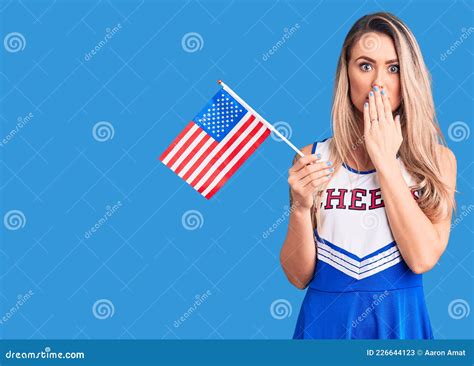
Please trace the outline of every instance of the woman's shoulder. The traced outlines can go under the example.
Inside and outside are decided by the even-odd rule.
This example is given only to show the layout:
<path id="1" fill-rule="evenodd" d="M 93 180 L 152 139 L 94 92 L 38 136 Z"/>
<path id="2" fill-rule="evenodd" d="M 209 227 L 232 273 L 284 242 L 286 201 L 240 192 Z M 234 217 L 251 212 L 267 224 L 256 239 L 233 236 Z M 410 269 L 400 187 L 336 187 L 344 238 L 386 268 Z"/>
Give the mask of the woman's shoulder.
<path id="1" fill-rule="evenodd" d="M 446 168 L 450 167 L 455 166 L 456 162 L 456 158 L 454 154 L 450 148 L 449 150 L 449 147 L 439 144 L 438 147 L 439 156 L 440 156 L 441 167 L 446 167 Z"/>
<path id="2" fill-rule="evenodd" d="M 305 155 L 307 155 L 312 154 L 318 145 L 321 146 L 326 144 L 330 141 L 331 137 L 326 137 L 328 138 L 318 139 L 317 139 L 313 142 L 312 143 L 301 148 L 300 151 Z"/>
<path id="3" fill-rule="evenodd" d="M 305 146 L 301 148 L 300 149 L 301 152 L 305 155 L 310 155 L 312 152 L 313 143 L 310 144 Z"/>
<path id="4" fill-rule="evenodd" d="M 446 146 L 439 144 L 438 146 L 440 167 L 441 173 L 441 179 L 447 184 L 451 186 L 455 184 L 456 177 L 457 165 L 456 158 L 453 152 Z"/>
<path id="5" fill-rule="evenodd" d="M 453 152 L 446 146 L 441 144 L 437 144 L 435 153 L 436 155 L 435 159 L 436 159 L 439 165 L 439 170 L 440 174 L 439 177 L 443 182 L 449 186 L 453 186 L 455 185 L 457 170 L 457 165 L 456 158 Z M 400 161 L 403 166 L 404 175 L 412 182 L 419 181 L 419 179 L 415 179 L 412 175 L 407 172 L 406 166 L 404 162 Z"/>

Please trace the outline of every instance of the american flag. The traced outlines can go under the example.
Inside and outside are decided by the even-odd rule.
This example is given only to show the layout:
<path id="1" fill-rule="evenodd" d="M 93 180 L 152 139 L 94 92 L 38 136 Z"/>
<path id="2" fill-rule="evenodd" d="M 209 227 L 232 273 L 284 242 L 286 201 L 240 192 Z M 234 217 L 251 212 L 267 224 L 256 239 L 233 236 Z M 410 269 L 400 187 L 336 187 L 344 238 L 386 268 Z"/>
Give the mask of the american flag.
<path id="1" fill-rule="evenodd" d="M 207 199 L 211 198 L 238 169 L 244 162 L 270 134 L 270 129 L 262 122 L 257 114 L 246 108 L 222 88 L 193 119 L 176 138 L 160 157 L 161 161 Z"/>

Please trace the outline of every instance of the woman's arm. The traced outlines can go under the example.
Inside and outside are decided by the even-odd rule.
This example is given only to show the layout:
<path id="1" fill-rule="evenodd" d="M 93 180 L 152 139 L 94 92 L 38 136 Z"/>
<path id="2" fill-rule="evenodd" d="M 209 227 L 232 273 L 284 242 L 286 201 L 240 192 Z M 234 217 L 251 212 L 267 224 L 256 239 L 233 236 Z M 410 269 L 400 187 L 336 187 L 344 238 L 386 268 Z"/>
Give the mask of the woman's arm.
<path id="1" fill-rule="evenodd" d="M 283 269 L 289 281 L 295 286 L 300 289 L 304 289 L 312 278 L 314 272 L 316 257 L 316 252 L 312 227 L 311 216 L 310 209 L 300 209 L 296 208 L 291 212 L 289 222 L 287 235 L 280 253 L 280 261 Z"/>
<path id="2" fill-rule="evenodd" d="M 289 176 L 288 180 L 290 187 L 290 216 L 287 235 L 280 253 L 280 261 L 283 269 L 289 281 L 298 288 L 304 289 L 312 278 L 314 272 L 316 256 L 316 249 L 314 239 L 311 211 L 313 199 L 313 193 L 326 179 L 330 169 L 325 162 L 316 162 L 317 158 L 311 154 L 311 145 L 301 149 L 305 156 L 299 160 L 295 158 L 292 168 L 289 171 Z M 307 164 L 311 160 L 313 164 Z"/>
<path id="3" fill-rule="evenodd" d="M 419 274 L 429 271 L 437 262 L 446 248 L 449 238 L 452 212 L 443 219 L 435 223 L 430 221 L 417 204 L 403 178 L 398 162 L 394 159 L 381 166 L 377 171 L 389 223 L 394 237 L 403 258 L 412 271 Z M 449 149 L 441 146 L 441 170 L 443 174 L 442 180 L 450 187 L 453 196 L 456 184 L 456 160 L 454 155 Z"/>
<path id="4" fill-rule="evenodd" d="M 393 117 L 390 99 L 386 92 L 382 92 L 375 87 L 373 92 L 369 93 L 369 102 L 364 104 L 364 139 L 367 151 L 377 171 L 388 220 L 394 237 L 403 258 L 412 271 L 416 273 L 422 273 L 431 269 L 437 262 L 447 246 L 449 237 L 452 212 L 448 213 L 443 219 L 435 223 L 430 221 L 415 201 L 402 175 L 396 156 L 403 140 L 400 116 Z M 449 149 L 439 146 L 441 150 L 441 171 L 444 175 L 440 178 L 450 189 L 451 199 L 454 195 L 456 182 L 456 161 L 454 155 Z"/>

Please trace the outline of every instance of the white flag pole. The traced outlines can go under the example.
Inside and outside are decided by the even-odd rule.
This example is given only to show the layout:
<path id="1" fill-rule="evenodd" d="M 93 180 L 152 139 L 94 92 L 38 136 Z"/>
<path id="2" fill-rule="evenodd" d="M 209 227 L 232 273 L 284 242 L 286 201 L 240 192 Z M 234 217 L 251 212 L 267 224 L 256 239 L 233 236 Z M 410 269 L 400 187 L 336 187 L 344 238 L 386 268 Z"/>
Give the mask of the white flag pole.
<path id="1" fill-rule="evenodd" d="M 241 104 L 248 110 L 250 111 L 263 123 L 282 140 L 287 144 L 298 154 L 302 157 L 305 155 L 296 147 L 284 136 L 271 124 L 267 121 L 260 115 L 241 98 L 229 87 L 221 80 L 216 81 L 235 99 Z"/>

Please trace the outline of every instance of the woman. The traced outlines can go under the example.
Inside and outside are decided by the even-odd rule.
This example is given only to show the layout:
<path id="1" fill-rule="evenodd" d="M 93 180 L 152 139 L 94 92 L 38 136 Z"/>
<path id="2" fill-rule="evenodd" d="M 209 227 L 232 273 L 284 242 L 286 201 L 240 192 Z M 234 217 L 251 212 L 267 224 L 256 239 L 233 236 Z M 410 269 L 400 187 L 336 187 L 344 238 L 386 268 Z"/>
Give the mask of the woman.
<path id="1" fill-rule="evenodd" d="M 290 282 L 300 289 L 308 288 L 301 308 L 293 338 L 431 339 L 433 335 L 423 293 L 422 273 L 429 271 L 438 261 L 448 243 L 452 211 L 455 207 L 456 159 L 447 147 L 435 116 L 429 74 L 414 36 L 401 20 L 389 13 L 375 13 L 361 18 L 353 25 L 344 42 L 337 69 L 332 112 L 333 136 L 303 148 L 304 157 L 295 160 L 289 171 L 290 198 L 292 206 L 288 232 L 280 256 L 282 266 Z"/>

